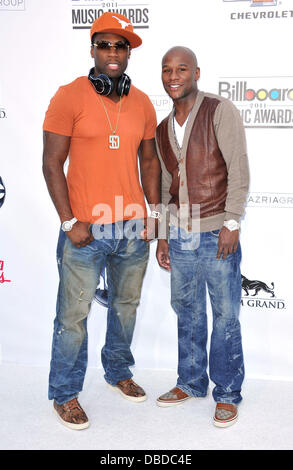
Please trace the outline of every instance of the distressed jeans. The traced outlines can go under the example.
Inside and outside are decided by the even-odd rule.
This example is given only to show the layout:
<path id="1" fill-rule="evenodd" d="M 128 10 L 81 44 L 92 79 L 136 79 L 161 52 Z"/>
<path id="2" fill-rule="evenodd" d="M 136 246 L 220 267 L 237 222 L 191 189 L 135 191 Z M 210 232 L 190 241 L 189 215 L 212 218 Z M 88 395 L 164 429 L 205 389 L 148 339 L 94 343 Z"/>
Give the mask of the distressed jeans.
<path id="1" fill-rule="evenodd" d="M 209 294 L 212 311 L 212 332 L 210 340 L 209 367 L 209 375 L 211 380 L 215 385 L 213 392 L 213 397 L 216 402 L 221 402 L 237 404 L 242 400 L 241 393 L 241 387 L 244 377 L 244 366 L 239 315 L 241 299 L 241 275 L 240 270 L 241 252 L 240 243 L 235 254 L 229 254 L 225 260 L 216 258 L 218 244 L 219 230 L 203 233 L 188 233 L 171 225 L 169 245 L 171 268 L 171 304 L 177 315 L 178 323 L 178 341 L 179 345 L 178 360 L 178 375 L 177 386 L 191 396 L 200 397 L 206 396 L 209 382 L 207 371 L 208 362 L 207 349 L 208 332 L 206 306 L 206 290 Z"/>
<path id="2" fill-rule="evenodd" d="M 92 229 L 95 239 L 85 247 L 79 248 L 74 246 L 64 232 L 60 229 L 57 251 L 58 266 L 60 279 L 57 300 L 56 316 L 54 322 L 54 327 L 49 380 L 49 399 L 55 399 L 59 405 L 76 397 L 82 389 L 87 365 L 87 319 L 99 280 L 101 272 L 106 264 L 108 287 L 108 303 L 107 326 L 105 345 L 102 349 L 102 363 L 105 373 L 104 377 L 109 384 L 114 385 L 121 380 L 131 378 L 132 374 L 129 367 L 134 365 L 134 359 L 130 349 L 136 318 L 136 310 L 139 304 L 142 284 L 147 264 L 149 252 L 149 245 L 140 238 L 129 237 L 125 236 L 125 221 L 98 227 L 105 230 L 105 238 L 96 238 L 93 225 Z M 143 221 L 138 221 L 143 229 Z"/>

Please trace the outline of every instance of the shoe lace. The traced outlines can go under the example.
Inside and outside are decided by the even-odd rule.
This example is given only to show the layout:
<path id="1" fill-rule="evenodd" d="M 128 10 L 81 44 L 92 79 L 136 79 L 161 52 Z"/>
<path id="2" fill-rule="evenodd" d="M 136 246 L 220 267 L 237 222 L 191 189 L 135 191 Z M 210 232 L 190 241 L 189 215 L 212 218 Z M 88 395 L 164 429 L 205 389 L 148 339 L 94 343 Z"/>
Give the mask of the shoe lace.
<path id="1" fill-rule="evenodd" d="M 123 390 L 136 394 L 135 395 L 135 396 L 139 396 L 143 392 L 140 386 L 137 384 L 130 378 L 131 379 L 127 379 L 119 383 Z"/>

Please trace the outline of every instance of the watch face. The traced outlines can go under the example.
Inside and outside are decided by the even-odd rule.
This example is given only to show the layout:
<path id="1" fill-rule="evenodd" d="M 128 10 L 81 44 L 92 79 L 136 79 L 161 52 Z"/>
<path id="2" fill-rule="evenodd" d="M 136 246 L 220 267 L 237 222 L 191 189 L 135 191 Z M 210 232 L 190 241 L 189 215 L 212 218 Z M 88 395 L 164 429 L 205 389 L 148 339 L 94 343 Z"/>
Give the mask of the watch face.
<path id="1" fill-rule="evenodd" d="M 227 228 L 231 231 L 238 229 L 239 229 L 239 223 L 238 225 L 237 221 L 233 220 L 229 220 L 226 224 Z"/>
<path id="2" fill-rule="evenodd" d="M 63 227 L 65 231 L 69 231 L 72 227 L 72 225 L 70 221 L 67 221 L 63 223 Z"/>

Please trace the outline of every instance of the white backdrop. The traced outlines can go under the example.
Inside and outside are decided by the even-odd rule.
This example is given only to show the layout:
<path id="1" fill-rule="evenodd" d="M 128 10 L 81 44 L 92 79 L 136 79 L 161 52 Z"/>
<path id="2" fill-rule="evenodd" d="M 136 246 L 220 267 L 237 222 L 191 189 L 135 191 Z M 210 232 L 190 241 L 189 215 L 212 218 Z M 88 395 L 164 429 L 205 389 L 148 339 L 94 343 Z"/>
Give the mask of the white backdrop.
<path id="1" fill-rule="evenodd" d="M 59 219 L 47 192 L 41 169 L 42 153 L 42 122 L 50 99 L 60 85 L 70 82 L 80 75 L 87 75 L 91 65 L 89 31 L 94 15 L 113 8 L 134 18 L 135 31 L 143 38 L 143 45 L 132 52 L 128 70 L 134 84 L 148 94 L 155 105 L 159 122 L 170 111 L 171 104 L 162 87 L 160 77 L 160 61 L 167 49 L 175 45 L 188 46 L 196 52 L 201 70 L 200 89 L 230 97 L 242 113 L 246 130 L 251 176 L 251 184 L 245 219 L 242 225 L 241 240 L 243 253 L 242 272 L 247 279 L 260 281 L 260 290 L 251 289 L 243 294 L 241 317 L 247 376 L 293 380 L 293 290 L 291 286 L 291 268 L 293 257 L 291 245 L 293 196 L 292 181 L 293 71 L 289 48 L 293 23 L 293 1 L 215 0 L 147 0 L 147 2 L 130 0 L 104 1 L 98 0 L 0 0 L 0 162 L 0 206 L 0 231 L 1 361 L 8 363 L 31 364 L 48 366 L 58 281 L 55 253 L 59 226 Z M 155 241 L 151 245 L 151 256 L 143 288 L 132 349 L 139 368 L 177 368 L 177 344 L 176 317 L 170 306 L 169 274 L 159 268 L 155 260 Z M 89 366 L 100 366 L 100 352 L 105 336 L 106 310 L 94 301 L 89 319 Z"/>

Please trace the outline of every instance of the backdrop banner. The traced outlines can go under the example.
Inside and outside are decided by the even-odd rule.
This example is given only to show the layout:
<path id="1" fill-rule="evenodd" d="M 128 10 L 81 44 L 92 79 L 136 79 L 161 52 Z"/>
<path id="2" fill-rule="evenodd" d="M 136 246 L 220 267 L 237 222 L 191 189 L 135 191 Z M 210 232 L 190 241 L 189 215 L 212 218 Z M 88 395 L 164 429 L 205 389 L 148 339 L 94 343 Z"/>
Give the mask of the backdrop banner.
<path id="1" fill-rule="evenodd" d="M 57 239 L 60 226 L 59 219 L 49 196 L 42 172 L 42 123 L 50 100 L 60 86 L 69 83 L 79 76 L 87 76 L 93 63 L 90 53 L 90 28 L 94 20 L 107 10 L 125 14 L 134 24 L 134 31 L 142 37 L 143 44 L 132 51 L 127 72 L 133 84 L 148 94 L 156 109 L 159 123 L 173 107 L 161 84 L 161 58 L 169 48 L 176 45 L 188 46 L 196 53 L 201 71 L 198 89 L 220 95 L 231 100 L 240 111 L 246 130 L 251 180 L 246 211 L 241 230 L 243 281 L 241 319 L 247 377 L 293 380 L 293 290 L 291 284 L 292 249 L 287 246 L 288 237 L 293 230 L 292 146 L 293 112 L 293 76 L 292 61 L 286 52 L 291 41 L 293 24 L 293 0 L 271 1 L 247 0 L 189 0 L 148 1 L 126 0 L 109 1 L 95 0 L 0 0 L 0 162 L 0 293 L 1 303 L 0 358 L 2 362 L 49 366 L 58 281 L 56 258 Z M 170 274 L 160 269 L 155 259 L 156 242 L 152 242 L 150 257 L 139 307 L 132 349 L 138 368 L 169 369 L 177 370 L 177 318 L 170 305 Z M 106 300 L 103 291 L 106 278 L 102 279 L 89 316 L 89 366 L 101 367 L 100 353 L 105 337 L 107 310 L 103 304 Z M 211 330 L 211 312 L 209 304 L 209 325 Z"/>

